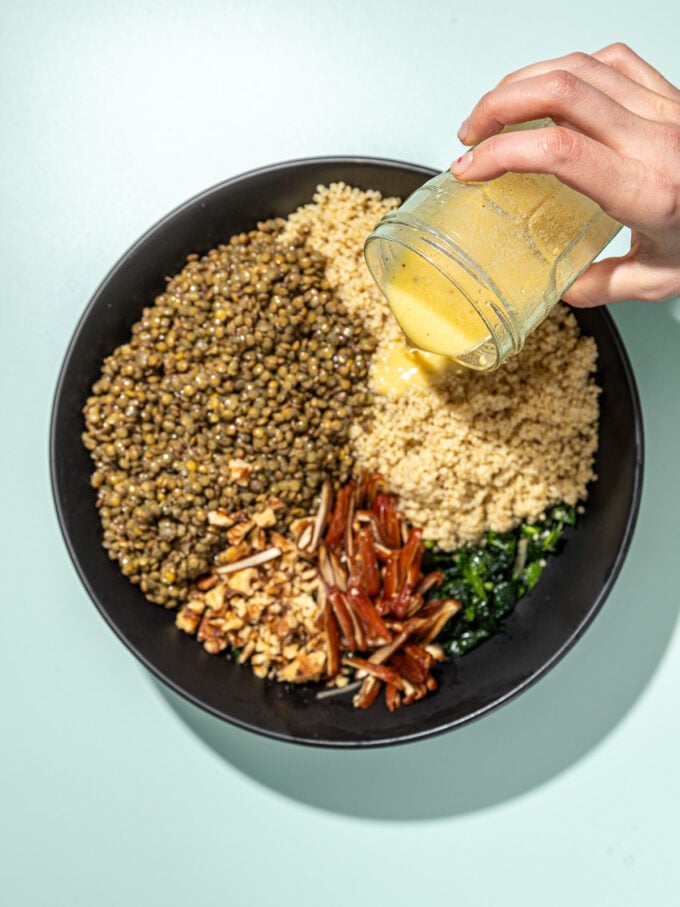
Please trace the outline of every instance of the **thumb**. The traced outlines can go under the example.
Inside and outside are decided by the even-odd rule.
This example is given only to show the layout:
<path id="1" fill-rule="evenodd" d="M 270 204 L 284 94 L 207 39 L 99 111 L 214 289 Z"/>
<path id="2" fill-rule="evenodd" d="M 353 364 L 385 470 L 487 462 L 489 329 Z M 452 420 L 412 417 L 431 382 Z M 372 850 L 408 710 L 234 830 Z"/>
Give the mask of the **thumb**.
<path id="1" fill-rule="evenodd" d="M 649 293 L 650 278 L 649 267 L 627 256 L 604 259 L 591 265 L 572 285 L 563 295 L 563 299 L 572 306 L 582 308 L 594 307 L 631 299 L 654 299 Z"/>

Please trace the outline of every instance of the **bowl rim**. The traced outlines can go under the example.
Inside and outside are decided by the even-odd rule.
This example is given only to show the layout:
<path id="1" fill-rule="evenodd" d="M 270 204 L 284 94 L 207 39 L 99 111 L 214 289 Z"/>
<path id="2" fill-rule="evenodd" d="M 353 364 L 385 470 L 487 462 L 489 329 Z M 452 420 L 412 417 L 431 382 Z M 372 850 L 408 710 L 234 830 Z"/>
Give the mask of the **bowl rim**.
<path id="1" fill-rule="evenodd" d="M 406 169 L 427 179 L 439 172 L 433 168 L 397 159 L 358 155 L 321 155 L 287 160 L 253 168 L 218 182 L 183 201 L 153 223 L 117 259 L 97 286 L 74 327 L 61 362 L 52 398 L 49 425 L 49 464 L 51 493 L 61 533 L 76 573 L 100 615 L 132 654 L 159 680 L 187 701 L 221 720 L 259 735 L 284 742 L 321 748 L 348 749 L 365 749 L 414 742 L 454 730 L 480 718 L 513 700 L 543 677 L 565 656 L 588 629 L 615 585 L 631 545 L 640 509 L 643 488 L 645 453 L 644 424 L 640 397 L 632 366 L 616 323 L 605 306 L 598 308 L 625 376 L 633 415 L 635 460 L 633 466 L 633 481 L 623 535 L 605 581 L 575 630 L 540 667 L 503 695 L 449 723 L 405 735 L 385 736 L 377 740 L 347 741 L 302 737 L 263 728 L 256 724 L 226 715 L 185 688 L 154 662 L 125 634 L 105 608 L 82 566 L 68 528 L 65 511 L 59 492 L 57 433 L 59 404 L 70 368 L 73 354 L 90 314 L 121 268 L 156 232 L 161 230 L 183 212 L 233 184 L 239 184 L 248 179 L 311 165 L 348 165 L 373 166 L 397 170 Z"/>

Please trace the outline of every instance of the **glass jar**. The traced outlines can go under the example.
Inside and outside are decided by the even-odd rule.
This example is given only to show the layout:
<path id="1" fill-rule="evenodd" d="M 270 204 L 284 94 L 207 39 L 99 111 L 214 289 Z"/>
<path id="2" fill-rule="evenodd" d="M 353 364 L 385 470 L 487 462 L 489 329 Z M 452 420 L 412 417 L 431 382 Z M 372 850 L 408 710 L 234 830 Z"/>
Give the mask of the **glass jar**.
<path id="1" fill-rule="evenodd" d="M 442 355 L 477 370 L 492 370 L 521 349 L 527 336 L 546 316 L 564 293 L 622 227 L 605 213 L 596 203 L 558 181 L 553 175 L 508 173 L 491 181 L 476 183 L 459 182 L 447 171 L 432 178 L 412 194 L 398 209 L 385 215 L 365 243 L 365 257 L 370 272 L 386 298 L 411 347 Z M 550 120 L 524 124 L 517 128 L 534 128 L 549 124 Z"/>

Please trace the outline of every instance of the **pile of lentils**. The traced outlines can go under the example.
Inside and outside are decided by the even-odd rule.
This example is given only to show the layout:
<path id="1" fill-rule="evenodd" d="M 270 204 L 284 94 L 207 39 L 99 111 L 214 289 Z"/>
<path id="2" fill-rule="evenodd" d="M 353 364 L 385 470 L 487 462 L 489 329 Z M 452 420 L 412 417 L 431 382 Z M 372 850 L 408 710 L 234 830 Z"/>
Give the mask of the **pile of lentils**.
<path id="1" fill-rule="evenodd" d="M 138 584 L 149 600 L 173 608 L 185 600 L 190 582 L 207 571 L 225 540 L 207 521 L 207 512 L 220 507 L 230 512 L 260 509 L 271 496 L 283 500 L 290 519 L 313 511 L 324 476 L 337 485 L 347 482 L 353 467 L 348 430 L 368 406 L 367 372 L 374 343 L 335 297 L 326 279 L 324 258 L 301 242 L 284 244 L 277 238 L 285 222 L 276 219 L 260 224 L 257 230 L 237 235 L 203 256 L 189 255 L 185 266 L 135 324 L 130 339 L 107 358 L 84 408 L 86 429 L 82 438 L 96 465 L 91 482 L 96 490 L 105 547 L 131 581 Z M 253 468 L 246 485 L 230 479 L 229 462 L 242 459 Z"/>

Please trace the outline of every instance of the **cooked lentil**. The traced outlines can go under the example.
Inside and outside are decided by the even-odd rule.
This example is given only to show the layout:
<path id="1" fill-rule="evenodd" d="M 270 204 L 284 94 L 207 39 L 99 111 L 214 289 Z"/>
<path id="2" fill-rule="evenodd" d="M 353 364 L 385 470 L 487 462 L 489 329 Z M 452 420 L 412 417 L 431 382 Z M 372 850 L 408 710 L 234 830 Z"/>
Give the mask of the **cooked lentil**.
<path id="1" fill-rule="evenodd" d="M 347 481 L 353 466 L 348 429 L 368 404 L 367 371 L 375 344 L 329 288 L 323 257 L 302 240 L 281 242 L 282 221 L 271 221 L 248 233 L 239 234 L 203 256 L 189 255 L 186 265 L 132 328 L 130 341 L 118 347 L 108 358 L 84 408 L 86 429 L 82 438 L 95 463 L 92 484 L 96 489 L 106 548 L 132 582 L 139 583 L 148 599 L 171 608 L 185 599 L 189 582 L 208 569 L 221 543 L 206 519 L 210 509 L 256 508 L 272 495 L 286 503 L 290 519 L 310 510 L 325 475 L 338 482 Z"/>
<path id="2" fill-rule="evenodd" d="M 327 278 L 350 314 L 360 319 L 367 330 L 378 340 L 403 336 L 379 290 L 368 272 L 363 253 L 364 241 L 381 218 L 400 204 L 399 198 L 383 197 L 377 190 L 362 190 L 339 181 L 326 186 L 319 186 L 311 203 L 300 207 L 287 218 L 284 237 L 291 241 L 305 240 L 327 259 Z"/>

